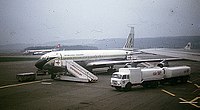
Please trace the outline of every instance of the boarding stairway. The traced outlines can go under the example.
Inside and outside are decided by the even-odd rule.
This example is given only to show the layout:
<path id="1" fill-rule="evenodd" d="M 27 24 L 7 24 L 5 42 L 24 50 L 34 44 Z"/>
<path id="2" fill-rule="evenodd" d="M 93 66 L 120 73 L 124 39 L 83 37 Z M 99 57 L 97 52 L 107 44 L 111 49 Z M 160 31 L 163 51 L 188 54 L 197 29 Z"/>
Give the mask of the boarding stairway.
<path id="1" fill-rule="evenodd" d="M 69 75 L 58 75 L 60 76 L 56 78 L 60 78 L 58 79 L 62 80 L 74 81 L 81 82 L 96 82 L 98 79 L 98 77 L 93 74 L 78 64 L 76 62 L 68 60 L 62 60 L 58 61 L 55 61 L 55 64 L 57 64 L 56 66 L 60 66 L 64 67 L 66 68 L 68 73 L 70 73 L 70 77 Z M 59 65 L 58 64 L 57 62 L 60 62 Z"/>

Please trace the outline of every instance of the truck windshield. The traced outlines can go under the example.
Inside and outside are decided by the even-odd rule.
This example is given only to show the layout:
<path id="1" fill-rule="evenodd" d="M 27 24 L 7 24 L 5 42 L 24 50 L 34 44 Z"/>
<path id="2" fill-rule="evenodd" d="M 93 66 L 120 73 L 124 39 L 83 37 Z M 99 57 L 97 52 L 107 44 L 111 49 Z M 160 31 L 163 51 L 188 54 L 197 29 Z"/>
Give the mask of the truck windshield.
<path id="1" fill-rule="evenodd" d="M 121 79 L 122 77 L 123 76 L 118 74 L 114 74 L 113 73 L 112 78 L 116 78 Z"/>
<path id="2" fill-rule="evenodd" d="M 126 79 L 126 75 L 124 75 L 123 74 L 122 79 Z"/>
<path id="3" fill-rule="evenodd" d="M 129 79 L 129 75 L 124 75 L 123 74 L 122 79 Z"/>

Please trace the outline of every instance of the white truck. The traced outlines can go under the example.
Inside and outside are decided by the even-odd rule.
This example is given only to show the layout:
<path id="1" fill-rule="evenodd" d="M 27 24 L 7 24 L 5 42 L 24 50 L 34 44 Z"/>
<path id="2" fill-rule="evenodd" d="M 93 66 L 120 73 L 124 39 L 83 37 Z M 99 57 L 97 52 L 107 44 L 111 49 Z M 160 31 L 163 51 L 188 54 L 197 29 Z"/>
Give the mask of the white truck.
<path id="1" fill-rule="evenodd" d="M 133 85 L 141 85 L 144 87 L 156 87 L 159 85 L 157 84 L 162 84 L 166 82 L 175 83 L 178 81 L 181 82 L 186 83 L 189 78 L 190 73 L 191 69 L 189 66 L 178 66 L 176 67 L 167 67 L 159 68 L 161 67 L 147 68 L 120 68 L 118 72 L 113 73 L 111 79 L 111 86 L 116 88 L 118 90 L 124 89 L 125 90 L 130 90 Z"/>

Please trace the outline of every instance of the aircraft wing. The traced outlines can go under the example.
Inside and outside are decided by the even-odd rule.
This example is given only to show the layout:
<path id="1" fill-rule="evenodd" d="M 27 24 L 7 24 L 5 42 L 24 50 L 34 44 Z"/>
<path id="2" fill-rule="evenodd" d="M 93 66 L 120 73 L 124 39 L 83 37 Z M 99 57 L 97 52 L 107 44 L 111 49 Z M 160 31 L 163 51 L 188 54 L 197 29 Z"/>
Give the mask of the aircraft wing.
<path id="1" fill-rule="evenodd" d="M 164 60 L 168 61 L 172 61 L 183 60 L 182 58 L 164 58 L 160 59 L 143 59 L 129 60 L 115 61 L 97 61 L 88 63 L 86 66 L 91 67 L 103 67 L 115 65 L 119 65 L 129 63 L 135 63 L 150 62 L 159 62 Z"/>
<path id="2" fill-rule="evenodd" d="M 193 50 L 173 49 L 159 48 L 155 48 L 153 49 L 143 49 L 141 50 L 142 52 L 155 54 L 168 56 L 180 58 L 188 60 L 199 61 L 200 61 L 200 52 L 198 51 Z"/>
<path id="3" fill-rule="evenodd" d="M 124 60 L 122 61 L 99 61 L 91 62 L 86 65 L 87 66 L 97 67 L 102 66 L 102 67 L 105 66 L 117 65 L 124 64 L 132 62 L 132 60 Z"/>

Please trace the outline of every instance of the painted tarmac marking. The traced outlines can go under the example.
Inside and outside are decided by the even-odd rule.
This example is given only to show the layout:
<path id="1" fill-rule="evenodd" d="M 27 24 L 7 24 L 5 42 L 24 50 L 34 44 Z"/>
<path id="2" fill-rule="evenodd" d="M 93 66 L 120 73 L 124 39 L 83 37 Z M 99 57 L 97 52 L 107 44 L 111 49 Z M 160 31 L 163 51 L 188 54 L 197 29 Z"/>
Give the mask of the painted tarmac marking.
<path id="1" fill-rule="evenodd" d="M 41 84 L 46 85 L 51 85 L 53 83 L 45 82 L 41 82 Z"/>
<path id="2" fill-rule="evenodd" d="M 192 84 L 192 81 L 188 81 L 190 80 L 186 81 L 191 84 Z"/>
<path id="3" fill-rule="evenodd" d="M 198 102 L 196 102 L 199 98 L 200 100 L 200 97 L 197 97 L 195 98 L 190 101 L 188 101 L 182 98 L 178 98 L 182 101 L 184 102 L 178 102 L 184 104 L 185 103 L 190 104 L 195 107 L 200 108 L 200 106 L 196 105 Z"/>
<path id="4" fill-rule="evenodd" d="M 196 78 L 198 79 L 193 80 L 193 82 L 199 80 L 200 80 L 200 78 Z"/>
<path id="5" fill-rule="evenodd" d="M 200 86 L 196 84 L 193 85 L 197 87 L 197 89 L 192 92 L 194 93 L 200 90 Z"/>
<path id="6" fill-rule="evenodd" d="M 200 88 L 200 86 L 196 84 L 194 84 L 199 90 Z"/>
<path id="7" fill-rule="evenodd" d="M 175 97 L 175 94 L 172 93 L 166 90 L 162 89 L 161 91 L 162 91 L 174 97 Z"/>
<path id="8" fill-rule="evenodd" d="M 2 86 L 0 88 L 1 89 L 12 87 L 15 87 L 25 85 L 36 83 L 42 82 L 43 81 L 47 81 L 45 80 L 38 80 L 40 81 L 35 81 L 23 83 L 10 85 Z"/>

